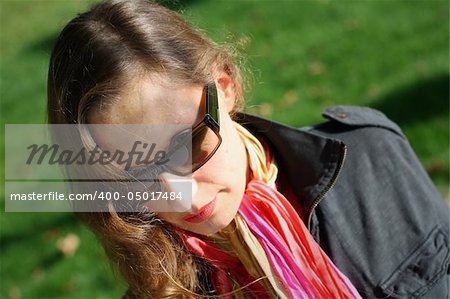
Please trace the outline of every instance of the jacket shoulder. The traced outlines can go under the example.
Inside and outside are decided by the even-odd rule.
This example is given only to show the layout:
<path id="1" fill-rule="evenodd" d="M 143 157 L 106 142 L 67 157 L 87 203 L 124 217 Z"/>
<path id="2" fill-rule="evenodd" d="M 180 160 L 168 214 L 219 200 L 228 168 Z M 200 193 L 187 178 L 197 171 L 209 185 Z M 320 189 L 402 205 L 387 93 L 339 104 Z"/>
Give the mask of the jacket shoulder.
<path id="1" fill-rule="evenodd" d="M 388 118 L 385 114 L 378 110 L 372 108 L 359 106 L 354 106 L 341 105 L 328 108 L 321 115 L 330 121 L 328 122 L 314 126 L 313 129 L 319 130 L 331 131 L 335 130 L 336 133 L 363 127 L 372 127 L 381 128 L 392 132 L 401 137 L 406 139 L 400 127 L 394 122 Z"/>

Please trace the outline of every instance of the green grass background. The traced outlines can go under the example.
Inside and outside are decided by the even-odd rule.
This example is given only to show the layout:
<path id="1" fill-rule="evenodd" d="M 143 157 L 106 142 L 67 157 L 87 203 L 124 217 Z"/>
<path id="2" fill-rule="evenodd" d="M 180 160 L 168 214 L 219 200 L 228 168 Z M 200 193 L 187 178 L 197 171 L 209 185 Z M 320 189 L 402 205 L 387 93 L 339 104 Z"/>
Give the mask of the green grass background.
<path id="1" fill-rule="evenodd" d="M 366 105 L 380 109 L 403 128 L 417 154 L 444 197 L 448 199 L 449 157 L 449 3 L 445 1 L 308 1 L 212 1 L 192 0 L 179 3 L 164 2 L 175 9 L 181 9 L 186 17 L 218 42 L 234 42 L 246 58 L 245 69 L 251 74 L 252 84 L 247 93 L 247 110 L 297 127 L 320 122 L 322 109 L 335 104 Z M 103 253 L 92 234 L 76 222 L 73 215 L 60 213 L 0 213 L 0 298 L 119 298 L 126 287 L 113 274 Z M 78 13 L 87 8 L 92 1 L 0 1 L 0 39 L 0 90 L 2 123 L 45 123 L 45 115 L 47 66 L 52 45 L 63 25 Z M 65 256 L 57 249 L 57 242 L 70 233 L 77 235 L 80 240 L 80 246 L 73 256 Z M 3 178 L 3 153 L 0 160 Z"/>

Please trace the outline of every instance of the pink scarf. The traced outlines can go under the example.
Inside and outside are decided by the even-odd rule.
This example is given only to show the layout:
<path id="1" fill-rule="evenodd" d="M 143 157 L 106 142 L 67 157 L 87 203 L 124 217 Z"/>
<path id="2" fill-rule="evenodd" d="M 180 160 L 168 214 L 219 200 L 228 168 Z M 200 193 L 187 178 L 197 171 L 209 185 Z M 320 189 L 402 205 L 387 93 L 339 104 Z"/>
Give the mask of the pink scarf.
<path id="1" fill-rule="evenodd" d="M 253 179 L 248 183 L 236 217 L 241 217 L 246 224 L 244 229 L 250 229 L 242 233 L 253 235 L 264 251 L 252 251 L 253 256 L 265 255 L 270 264 L 271 269 L 283 287 L 282 296 L 292 298 L 361 298 L 352 284 L 335 266 L 311 235 L 297 213 L 287 199 L 276 190 L 274 182 L 277 173 L 277 169 L 270 157 L 257 139 L 241 126 L 236 125 L 249 153 L 249 163 L 254 175 Z M 241 287 L 246 285 L 255 280 L 245 268 L 238 258 L 225 253 L 210 243 L 189 232 L 184 231 L 180 233 L 187 248 L 208 261 L 214 268 L 211 279 L 216 292 L 224 298 L 234 298 L 228 294 L 234 291 L 230 279 L 237 281 Z M 274 288 L 267 289 L 259 281 L 248 286 L 246 290 L 256 298 L 269 298 L 269 294 L 274 294 Z"/>
<path id="2" fill-rule="evenodd" d="M 283 195 L 276 190 L 269 187 L 263 182 L 254 178 L 248 185 L 238 212 L 244 219 L 261 244 L 278 276 L 290 294 L 292 298 L 361 298 L 351 283 L 334 265 L 316 242 L 294 209 Z"/>

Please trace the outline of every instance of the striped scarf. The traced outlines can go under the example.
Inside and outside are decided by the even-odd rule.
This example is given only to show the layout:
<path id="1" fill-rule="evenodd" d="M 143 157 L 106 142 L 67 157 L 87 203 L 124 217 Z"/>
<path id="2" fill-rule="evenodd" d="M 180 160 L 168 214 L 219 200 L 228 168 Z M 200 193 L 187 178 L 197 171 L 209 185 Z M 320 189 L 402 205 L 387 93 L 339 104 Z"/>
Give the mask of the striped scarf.
<path id="1" fill-rule="evenodd" d="M 255 298 L 361 298 L 350 282 L 336 267 L 316 242 L 288 200 L 276 190 L 275 181 L 279 170 L 260 142 L 248 131 L 240 125 L 234 124 L 247 150 L 248 161 L 253 177 L 247 186 L 237 214 L 231 223 L 218 234 L 219 238 L 206 238 L 184 231 L 180 233 L 188 249 L 208 261 L 214 269 L 211 275 L 211 280 L 217 294 L 224 298 L 246 298 L 245 294 L 250 294 Z M 240 288 L 245 287 L 245 293 Z"/>

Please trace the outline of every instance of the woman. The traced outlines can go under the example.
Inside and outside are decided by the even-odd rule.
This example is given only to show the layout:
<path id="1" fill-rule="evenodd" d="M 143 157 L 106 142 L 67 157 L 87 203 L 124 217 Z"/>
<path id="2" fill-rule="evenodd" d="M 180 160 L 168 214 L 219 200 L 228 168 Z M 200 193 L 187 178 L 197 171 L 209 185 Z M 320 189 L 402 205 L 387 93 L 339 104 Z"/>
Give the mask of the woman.
<path id="1" fill-rule="evenodd" d="M 71 21 L 61 33 L 52 54 L 49 71 L 48 98 L 49 122 L 60 124 L 190 124 L 191 160 L 186 171 L 186 165 L 164 165 L 157 174 L 159 183 L 151 184 L 148 190 L 171 192 L 177 188 L 176 180 L 191 172 L 192 207 L 190 212 L 181 212 L 148 210 L 132 213 L 118 211 L 77 213 L 97 235 L 114 265 L 118 267 L 129 286 L 126 298 L 222 297 L 227 298 L 304 298 L 415 297 L 444 298 L 448 292 L 449 239 L 448 210 L 412 152 L 400 129 L 380 113 L 367 108 L 349 107 L 334 107 L 324 114 L 330 121 L 302 131 L 238 112 L 243 96 L 241 75 L 230 54 L 201 35 L 174 12 L 147 1 L 110 1 L 101 3 Z M 80 132 L 79 142 L 87 147 L 86 140 L 91 140 L 103 150 L 113 151 L 119 147 L 121 140 L 113 140 L 91 126 L 91 130 Z M 172 141 L 181 134 L 165 136 L 170 161 L 185 144 L 172 146 Z"/>

